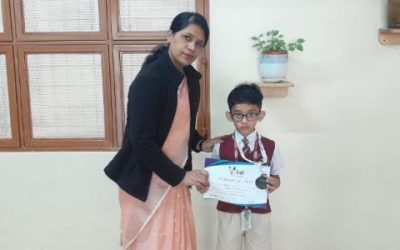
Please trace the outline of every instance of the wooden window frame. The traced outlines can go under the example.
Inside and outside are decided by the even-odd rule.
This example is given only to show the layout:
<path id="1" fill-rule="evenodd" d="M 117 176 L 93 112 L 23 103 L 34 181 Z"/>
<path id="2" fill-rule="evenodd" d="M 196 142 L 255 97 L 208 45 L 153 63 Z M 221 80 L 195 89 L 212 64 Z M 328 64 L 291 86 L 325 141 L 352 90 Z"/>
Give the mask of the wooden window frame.
<path id="1" fill-rule="evenodd" d="M 13 59 L 13 51 L 12 46 L 8 45 L 0 45 L 0 54 L 4 54 L 6 59 L 7 75 L 8 96 L 9 102 L 10 122 L 11 126 L 12 138 L 10 139 L 0 139 L 0 147 L 9 148 L 15 148 L 20 146 L 19 138 L 18 121 L 17 105 L 16 90 L 16 83 L 14 73 L 14 67 L 12 57 Z"/>
<path id="2" fill-rule="evenodd" d="M 121 61 L 123 53 L 135 53 L 150 52 L 157 44 L 150 45 L 115 45 L 113 49 L 115 95 L 116 111 L 116 116 L 117 144 L 118 146 L 122 145 L 123 133 L 125 126 L 124 99 L 124 91 L 122 69 L 122 61 Z M 197 124 L 197 129 L 199 133 L 206 137 L 210 134 L 209 129 L 209 98 L 208 91 L 209 87 L 206 83 L 208 75 L 204 75 L 200 81 L 201 98 L 198 115 Z M 206 51 L 198 59 L 197 67 L 199 71 L 204 72 L 206 71 Z"/>
<path id="3" fill-rule="evenodd" d="M 119 5 L 119 0 L 112 0 L 110 4 L 111 16 L 111 20 L 112 36 L 113 40 L 126 40 L 149 41 L 164 41 L 168 33 L 166 32 L 152 31 L 124 32 L 120 30 Z"/>
<path id="4" fill-rule="evenodd" d="M 99 0 L 99 18 L 100 32 L 50 32 L 28 33 L 24 32 L 23 7 L 23 0 L 1 0 L 3 5 L 3 16 L 4 32 L 0 34 L 0 51 L 6 52 L 10 116 L 12 127 L 12 140 L 0 140 L 0 151 L 113 151 L 118 149 L 122 144 L 125 121 L 123 86 L 120 57 L 124 52 L 150 52 L 155 46 L 166 42 L 167 31 L 131 32 L 119 32 L 118 0 Z M 86 53 L 94 52 L 102 54 L 103 72 L 103 87 L 105 130 L 105 138 L 100 139 L 58 138 L 54 139 L 32 138 L 31 123 L 31 112 L 29 104 L 29 90 L 26 60 L 26 54 L 41 53 L 45 54 L 52 53 L 68 52 L 75 53 L 80 51 Z M 209 93 L 209 69 L 208 65 L 209 51 L 208 45 L 197 62 L 197 68 L 203 75 L 200 83 L 201 93 L 200 105 L 197 120 L 197 129 L 204 136 L 210 135 Z M 196 0 L 196 11 L 205 16 L 209 21 L 209 0 Z"/>
<path id="5" fill-rule="evenodd" d="M 115 99 L 116 111 L 115 115 L 116 121 L 117 141 L 117 145 L 120 146 L 122 145 L 123 134 L 125 126 L 124 97 L 124 91 L 122 69 L 122 55 L 125 53 L 139 53 L 148 52 L 150 53 L 156 44 L 148 45 L 115 45 L 113 48 L 114 75 L 115 93 Z"/>
<path id="6" fill-rule="evenodd" d="M 98 0 L 99 12 L 99 32 L 25 32 L 24 18 L 23 7 L 23 0 L 15 0 L 15 9 L 16 31 L 16 35 L 18 40 L 25 41 L 50 41 L 81 40 L 107 40 L 107 15 L 106 0 Z"/>
<path id="7" fill-rule="evenodd" d="M 147 31 L 127 32 L 121 31 L 120 27 L 119 6 L 119 0 L 112 0 L 110 4 L 112 36 L 114 40 L 123 40 L 156 41 L 164 41 L 167 36 L 168 32 L 166 31 Z M 203 1 L 196 0 L 195 9 L 200 13 L 204 14 L 207 5 L 208 9 L 208 0 Z"/>
<path id="8" fill-rule="evenodd" d="M 111 87 L 110 79 L 108 45 L 21 45 L 18 52 L 19 70 L 21 90 L 22 109 L 23 117 L 23 126 L 25 145 L 32 148 L 37 147 L 47 148 L 56 147 L 61 147 L 64 149 L 70 147 L 74 149 L 79 148 L 101 149 L 112 148 L 114 144 L 113 136 L 113 132 Z M 71 53 L 75 54 L 79 53 L 90 54 L 94 53 L 101 54 L 103 78 L 104 117 L 105 139 L 87 139 L 83 138 L 71 139 L 64 139 L 60 138 L 54 139 L 38 139 L 32 138 L 32 133 L 31 114 L 29 92 L 29 78 L 27 70 L 28 66 L 26 63 L 28 54 L 49 54 L 51 53 Z"/>
<path id="9" fill-rule="evenodd" d="M 2 8 L 3 26 L 3 32 L 0 33 L 0 41 L 11 41 L 12 39 L 11 24 L 11 20 L 10 5 L 9 0 L 1 0 Z"/>

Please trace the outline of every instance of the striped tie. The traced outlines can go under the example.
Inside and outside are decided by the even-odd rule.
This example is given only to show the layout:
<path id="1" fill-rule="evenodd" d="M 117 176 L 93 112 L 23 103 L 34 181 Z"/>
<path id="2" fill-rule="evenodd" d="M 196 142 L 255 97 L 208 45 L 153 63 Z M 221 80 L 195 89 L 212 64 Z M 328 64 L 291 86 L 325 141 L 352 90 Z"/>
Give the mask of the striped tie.
<path id="1" fill-rule="evenodd" d="M 246 157 L 250 157 L 249 156 L 250 151 L 249 142 L 247 138 L 243 138 L 242 143 L 243 141 L 243 145 L 242 149 L 243 153 Z"/>

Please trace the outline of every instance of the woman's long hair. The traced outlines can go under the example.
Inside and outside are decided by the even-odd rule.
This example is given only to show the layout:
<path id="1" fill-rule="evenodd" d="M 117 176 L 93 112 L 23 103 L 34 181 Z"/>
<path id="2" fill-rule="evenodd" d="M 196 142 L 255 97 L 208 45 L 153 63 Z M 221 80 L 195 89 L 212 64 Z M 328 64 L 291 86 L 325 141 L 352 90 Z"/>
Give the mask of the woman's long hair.
<path id="1" fill-rule="evenodd" d="M 172 34 L 174 34 L 192 24 L 199 26 L 203 31 L 205 36 L 205 40 L 204 47 L 207 43 L 209 38 L 209 29 L 208 24 L 205 18 L 201 15 L 195 12 L 182 12 L 175 17 L 172 22 L 169 29 Z M 168 43 L 163 45 L 159 45 L 155 47 L 152 51 L 152 53 L 147 56 L 144 61 L 143 66 L 147 65 L 159 57 L 163 53 L 168 50 Z"/>

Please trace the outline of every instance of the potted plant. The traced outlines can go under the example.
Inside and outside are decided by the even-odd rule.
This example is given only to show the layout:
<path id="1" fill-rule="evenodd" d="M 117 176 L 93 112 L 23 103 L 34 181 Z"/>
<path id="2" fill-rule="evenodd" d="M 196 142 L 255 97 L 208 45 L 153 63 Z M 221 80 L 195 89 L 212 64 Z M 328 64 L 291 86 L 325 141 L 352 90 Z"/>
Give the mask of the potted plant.
<path id="1" fill-rule="evenodd" d="M 296 50 L 303 51 L 303 44 L 305 40 L 301 38 L 295 40 L 294 42 L 288 43 L 284 40 L 284 36 L 280 34 L 278 30 L 272 30 L 262 33 L 257 36 L 250 37 L 255 43 L 251 45 L 261 52 L 259 68 L 261 77 L 263 81 L 268 82 L 278 82 L 283 81 L 286 77 L 288 57 L 288 51 L 294 51 Z"/>

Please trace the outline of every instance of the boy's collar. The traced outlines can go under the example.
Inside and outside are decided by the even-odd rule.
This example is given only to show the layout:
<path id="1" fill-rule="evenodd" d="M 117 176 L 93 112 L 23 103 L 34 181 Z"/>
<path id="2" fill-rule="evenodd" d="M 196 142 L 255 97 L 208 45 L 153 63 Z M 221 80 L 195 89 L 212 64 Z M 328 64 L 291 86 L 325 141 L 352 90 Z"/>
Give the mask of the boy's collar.
<path id="1" fill-rule="evenodd" d="M 245 137 L 248 139 L 248 140 L 251 145 L 254 141 L 255 142 L 257 136 L 257 132 L 255 129 L 252 133 Z M 244 136 L 240 134 L 236 129 L 234 133 L 235 141 L 239 143 L 240 143 L 244 137 Z"/>

